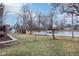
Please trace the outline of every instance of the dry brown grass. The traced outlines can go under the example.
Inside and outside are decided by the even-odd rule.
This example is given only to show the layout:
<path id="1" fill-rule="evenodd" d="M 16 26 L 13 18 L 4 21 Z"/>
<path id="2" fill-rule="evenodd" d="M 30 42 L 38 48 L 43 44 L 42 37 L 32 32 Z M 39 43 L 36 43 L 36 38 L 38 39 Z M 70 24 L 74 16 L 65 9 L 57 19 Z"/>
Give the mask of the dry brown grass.
<path id="1" fill-rule="evenodd" d="M 35 37 L 35 35 L 21 34 L 12 33 L 10 34 L 17 38 L 20 43 L 20 44 L 10 47 L 7 48 L 7 55 L 43 55 L 41 56 L 46 55 L 52 56 L 50 55 L 54 56 L 53 55 L 61 56 L 59 55 L 63 56 L 61 55 L 67 55 L 65 56 L 69 55 L 67 56 L 77 55 L 75 56 L 79 55 L 79 41 L 77 41 L 79 38 L 78 37 L 73 39 L 71 37 L 67 37 L 63 36 L 65 37 L 60 36 L 56 36 L 56 39 L 52 39 L 52 36 L 36 36 L 36 40 Z M 4 50 L 3 52 L 5 53 Z"/>

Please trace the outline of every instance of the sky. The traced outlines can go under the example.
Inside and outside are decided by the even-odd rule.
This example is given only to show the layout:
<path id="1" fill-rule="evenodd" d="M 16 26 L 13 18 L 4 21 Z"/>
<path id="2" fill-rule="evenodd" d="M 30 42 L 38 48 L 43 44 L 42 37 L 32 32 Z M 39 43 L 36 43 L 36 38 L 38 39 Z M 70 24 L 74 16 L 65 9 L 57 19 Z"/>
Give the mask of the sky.
<path id="1" fill-rule="evenodd" d="M 8 4 L 4 4 L 6 5 L 6 10 L 10 11 L 9 12 L 6 18 L 6 22 L 5 20 L 6 24 L 10 24 L 12 27 L 16 22 L 17 20 L 15 19 L 17 19 L 15 14 L 20 12 L 20 7 L 21 9 L 22 5 L 21 3 L 15 4 L 17 3 L 12 4 L 14 3 L 10 4 L 12 3 Z M 41 12 L 45 14 L 46 16 L 50 10 L 51 6 L 47 3 L 30 3 L 26 5 L 30 6 L 29 7 L 31 11 L 36 12 Z"/>
<path id="2" fill-rule="evenodd" d="M 8 4 L 5 4 L 5 6 L 6 8 L 5 9 L 6 12 L 8 9 L 9 12 L 8 15 L 6 16 L 6 20 L 5 23 L 11 25 L 12 26 L 17 22 L 17 15 L 15 14 L 20 13 L 21 7 L 22 7 L 23 3 L 8 3 Z M 26 5 L 28 5 L 31 11 L 34 13 L 37 13 L 37 12 L 42 12 L 43 14 L 48 15 L 49 12 L 51 10 L 51 7 L 50 4 L 47 3 L 26 3 Z M 57 16 L 56 20 L 57 20 L 59 21 L 62 20 L 63 16 L 66 14 L 61 15 L 61 14 L 58 13 Z M 66 21 L 67 21 L 67 23 L 71 24 L 71 17 L 68 16 L 66 17 L 67 20 Z M 74 19 L 76 19 L 75 17 Z M 78 18 L 79 19 L 79 17 Z M 25 3 L 24 3 L 25 4 Z M 75 21 L 74 22 L 75 22 Z"/>
<path id="3" fill-rule="evenodd" d="M 39 11 L 37 12 L 41 12 L 45 14 L 49 14 L 48 13 L 51 8 L 52 7 L 48 4 L 44 3 L 40 3 L 38 4 L 37 2 L 36 4 L 32 4 L 30 7 L 30 9 L 34 11 L 34 12 Z"/>

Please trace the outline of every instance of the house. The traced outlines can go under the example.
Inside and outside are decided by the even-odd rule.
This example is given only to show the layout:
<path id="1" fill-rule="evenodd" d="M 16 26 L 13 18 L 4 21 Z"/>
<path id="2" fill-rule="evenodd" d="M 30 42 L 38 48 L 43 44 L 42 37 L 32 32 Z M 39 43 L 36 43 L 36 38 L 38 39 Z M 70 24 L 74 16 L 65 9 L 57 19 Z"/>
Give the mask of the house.
<path id="1" fill-rule="evenodd" d="M 74 29 L 77 30 L 79 30 L 79 24 L 75 24 L 77 25 L 74 25 Z"/>
<path id="2" fill-rule="evenodd" d="M 67 24 L 64 26 L 64 30 L 71 30 L 72 29 L 72 25 L 71 24 Z"/>

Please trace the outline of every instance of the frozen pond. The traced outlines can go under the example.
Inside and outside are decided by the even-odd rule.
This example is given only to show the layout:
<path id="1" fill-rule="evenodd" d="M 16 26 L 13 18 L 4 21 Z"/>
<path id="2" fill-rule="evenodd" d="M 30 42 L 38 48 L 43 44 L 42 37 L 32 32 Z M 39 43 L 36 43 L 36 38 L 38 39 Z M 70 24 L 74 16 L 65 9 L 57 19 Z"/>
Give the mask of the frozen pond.
<path id="1" fill-rule="evenodd" d="M 70 31 L 64 31 L 62 32 L 55 32 L 55 35 L 58 36 L 72 36 L 72 32 Z M 31 33 L 33 34 L 36 35 L 34 34 L 39 35 L 52 35 L 52 33 L 41 31 L 43 32 L 35 32 Z M 75 37 L 79 37 L 79 32 L 73 31 L 75 32 L 73 32 Z"/>

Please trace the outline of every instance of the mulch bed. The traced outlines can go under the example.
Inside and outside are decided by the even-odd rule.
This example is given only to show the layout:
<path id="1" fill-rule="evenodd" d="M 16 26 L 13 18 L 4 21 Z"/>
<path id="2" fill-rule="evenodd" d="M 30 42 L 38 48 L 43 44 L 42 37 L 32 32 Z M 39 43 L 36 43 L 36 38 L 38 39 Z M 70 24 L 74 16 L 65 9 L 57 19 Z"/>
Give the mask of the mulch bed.
<path id="1" fill-rule="evenodd" d="M 2 37 L 0 37 L 0 42 L 6 41 L 9 40 L 13 40 L 11 38 L 6 35 Z"/>
<path id="2" fill-rule="evenodd" d="M 13 40 L 8 36 L 6 35 L 1 37 L 0 35 L 0 42 L 8 41 L 9 40 Z M 12 45 L 9 43 L 3 43 L 5 44 L 0 44 L 0 48 L 4 48 Z"/>

